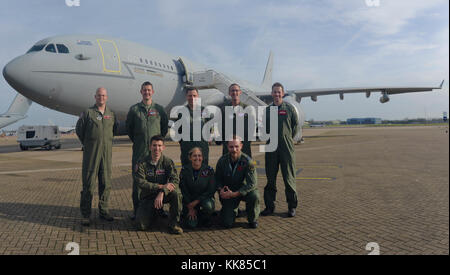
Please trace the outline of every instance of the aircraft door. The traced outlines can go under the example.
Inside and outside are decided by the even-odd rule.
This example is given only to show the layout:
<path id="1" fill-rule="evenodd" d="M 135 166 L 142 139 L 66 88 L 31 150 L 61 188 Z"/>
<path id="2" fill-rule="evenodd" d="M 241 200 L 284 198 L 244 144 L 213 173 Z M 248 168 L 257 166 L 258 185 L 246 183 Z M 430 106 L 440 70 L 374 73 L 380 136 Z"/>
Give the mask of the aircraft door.
<path id="1" fill-rule="evenodd" d="M 121 65 L 119 52 L 117 47 L 114 41 L 110 40 L 98 39 L 97 40 L 100 50 L 102 56 L 103 70 L 104 72 L 115 73 L 121 73 Z"/>
<path id="2" fill-rule="evenodd" d="M 189 64 L 185 64 L 187 63 L 180 57 L 178 60 L 182 67 L 184 72 L 183 75 L 183 82 L 188 85 L 192 85 L 193 83 L 193 76 L 191 71 L 189 69 L 191 68 L 188 68 Z"/>

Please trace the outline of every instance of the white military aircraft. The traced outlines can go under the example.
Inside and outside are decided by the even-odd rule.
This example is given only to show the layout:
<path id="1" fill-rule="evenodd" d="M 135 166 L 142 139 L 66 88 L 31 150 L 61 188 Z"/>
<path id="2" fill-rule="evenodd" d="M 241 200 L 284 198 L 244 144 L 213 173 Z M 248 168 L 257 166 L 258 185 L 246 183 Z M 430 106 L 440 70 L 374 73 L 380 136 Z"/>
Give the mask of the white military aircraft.
<path id="1" fill-rule="evenodd" d="M 3 68 L 3 76 L 14 89 L 28 99 L 20 101 L 16 119 L 23 118 L 30 104 L 30 100 L 52 109 L 77 116 L 86 108 L 93 105 L 94 91 L 101 86 L 108 90 L 108 106 L 115 111 L 121 123 L 120 132 L 125 135 L 124 121 L 130 106 L 141 100 L 140 87 L 143 82 L 150 81 L 155 88 L 154 101 L 164 106 L 169 114 L 172 107 L 186 103 L 184 91 L 186 86 L 194 86 L 198 88 L 203 105 L 216 105 L 224 102 L 228 93 L 228 86 L 232 83 L 238 83 L 243 91 L 241 100 L 251 106 L 264 106 L 271 101 L 271 94 L 273 58 L 270 53 L 263 80 L 260 86 L 245 81 L 233 78 L 206 66 L 194 63 L 183 57 L 176 56 L 125 40 L 98 35 L 67 35 L 47 38 L 37 42 L 28 52 L 12 60 Z M 302 97 L 311 97 L 312 101 L 317 101 L 317 96 L 337 94 L 343 99 L 345 93 L 365 93 L 368 98 L 372 92 L 381 92 L 380 103 L 389 102 L 389 95 L 402 93 L 430 91 L 442 88 L 442 84 L 437 87 L 378 87 L 288 90 L 284 99 L 295 107 L 300 123 L 304 124 L 304 115 L 299 103 Z M 0 125 L 4 126 L 16 111 L 17 97 L 6 114 L 10 117 L 0 117 Z M 298 138 L 302 137 L 300 132 Z"/>

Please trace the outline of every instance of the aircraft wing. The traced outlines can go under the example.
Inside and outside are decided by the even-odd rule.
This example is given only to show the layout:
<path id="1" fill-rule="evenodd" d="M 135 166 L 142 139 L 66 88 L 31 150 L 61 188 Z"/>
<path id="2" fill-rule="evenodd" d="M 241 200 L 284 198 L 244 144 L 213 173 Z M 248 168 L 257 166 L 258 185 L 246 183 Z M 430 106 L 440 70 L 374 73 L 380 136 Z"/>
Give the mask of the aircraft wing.
<path id="1" fill-rule="evenodd" d="M 32 101 L 20 94 L 17 94 L 11 105 L 6 113 L 0 115 L 0 129 L 18 121 L 19 120 L 26 118 L 26 113 L 31 105 Z"/>
<path id="2" fill-rule="evenodd" d="M 13 115 L 3 114 L 1 115 L 0 116 L 0 129 L 16 122 L 22 119 L 26 118 L 26 116 L 17 115 Z"/>
<path id="3" fill-rule="evenodd" d="M 301 99 L 303 97 L 311 97 L 312 101 L 317 101 L 317 96 L 329 95 L 334 94 L 339 94 L 342 100 L 344 94 L 355 93 L 365 93 L 368 98 L 372 92 L 381 92 L 385 96 L 396 94 L 418 92 L 424 92 L 431 91 L 435 89 L 441 89 L 443 85 L 444 81 L 442 81 L 440 86 L 434 87 L 365 87 L 343 88 L 317 89 L 288 90 L 286 92 L 287 94 L 292 95 L 296 95 L 297 99 Z M 272 98 L 270 94 L 257 94 L 258 97 L 263 100 L 271 100 Z"/>

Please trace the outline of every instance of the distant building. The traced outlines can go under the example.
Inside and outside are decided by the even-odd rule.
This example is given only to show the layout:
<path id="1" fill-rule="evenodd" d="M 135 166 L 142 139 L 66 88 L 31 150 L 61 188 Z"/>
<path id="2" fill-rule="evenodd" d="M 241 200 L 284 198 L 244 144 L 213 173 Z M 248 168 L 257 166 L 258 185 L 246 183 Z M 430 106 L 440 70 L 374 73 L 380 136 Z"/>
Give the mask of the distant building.
<path id="1" fill-rule="evenodd" d="M 335 125 L 337 125 L 341 124 L 341 121 L 339 120 L 334 120 L 330 121 L 330 124 Z"/>
<path id="2" fill-rule="evenodd" d="M 358 124 L 380 124 L 382 123 L 382 119 L 380 118 L 349 118 L 351 119 L 347 119 L 347 124 L 351 125 Z"/>

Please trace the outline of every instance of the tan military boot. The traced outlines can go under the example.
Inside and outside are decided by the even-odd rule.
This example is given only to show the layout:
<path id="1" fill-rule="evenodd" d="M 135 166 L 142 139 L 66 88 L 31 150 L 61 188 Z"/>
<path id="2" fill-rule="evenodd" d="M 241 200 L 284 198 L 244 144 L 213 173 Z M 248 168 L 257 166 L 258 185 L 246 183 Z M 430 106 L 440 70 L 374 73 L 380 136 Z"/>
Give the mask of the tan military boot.
<path id="1" fill-rule="evenodd" d="M 178 235 L 183 233 L 183 229 L 180 226 L 176 225 L 175 226 L 169 227 L 169 233 L 172 234 L 178 234 Z"/>

